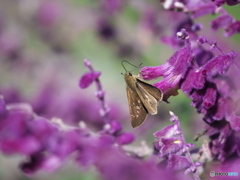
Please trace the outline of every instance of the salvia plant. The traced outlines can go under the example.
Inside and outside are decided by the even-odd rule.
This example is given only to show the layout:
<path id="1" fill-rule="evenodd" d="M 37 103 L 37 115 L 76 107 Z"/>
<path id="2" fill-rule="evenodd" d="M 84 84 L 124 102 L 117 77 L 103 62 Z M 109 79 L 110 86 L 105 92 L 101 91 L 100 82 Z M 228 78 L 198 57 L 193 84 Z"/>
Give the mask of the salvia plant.
<path id="1" fill-rule="evenodd" d="M 123 57 L 134 58 L 144 58 L 141 48 L 133 42 L 124 40 L 121 29 L 117 23 L 122 12 L 130 8 L 135 9 L 141 16 L 137 26 L 151 38 L 160 40 L 165 46 L 169 46 L 174 49 L 174 53 L 167 60 L 154 59 L 155 66 L 142 66 L 139 72 L 139 78 L 146 81 L 156 79 L 153 85 L 163 93 L 163 102 L 171 103 L 181 90 L 191 101 L 190 106 L 194 107 L 204 123 L 204 128 L 199 130 L 203 134 L 196 135 L 195 140 L 200 140 L 204 134 L 205 139 L 201 145 L 188 142 L 182 127 L 182 120 L 170 108 L 168 125 L 155 132 L 150 131 L 155 140 L 149 143 L 147 139 L 141 139 L 130 130 L 130 119 L 128 124 L 129 128 L 123 125 L 122 119 L 127 117 L 121 109 L 107 102 L 108 91 L 103 85 L 102 76 L 105 72 L 98 68 L 93 59 L 84 58 L 82 65 L 85 69 L 78 81 L 74 81 L 83 92 L 80 97 L 74 93 L 80 92 L 60 92 L 55 77 L 59 75 L 58 68 L 68 66 L 62 62 L 43 85 L 40 93 L 26 99 L 19 89 L 13 87 L 9 89 L 0 88 L 0 152 L 7 157 L 21 154 L 23 158 L 18 166 L 22 172 L 33 177 L 38 171 L 55 172 L 61 168 L 70 159 L 83 171 L 94 167 L 100 179 L 109 180 L 148 180 L 167 179 L 171 180 L 230 179 L 240 179 L 240 96 L 239 91 L 240 65 L 238 53 L 239 47 L 232 50 L 230 46 L 217 39 L 217 36 L 208 37 L 207 31 L 213 31 L 224 37 L 227 43 L 229 36 L 239 36 L 240 30 L 240 21 L 233 17 L 224 7 L 233 6 L 239 6 L 240 0 L 214 0 L 210 1 L 194 0 L 163 0 L 154 2 L 150 1 L 104 0 L 94 3 L 94 7 L 87 12 L 83 7 L 80 14 L 77 10 L 73 15 L 65 16 L 64 12 L 72 8 L 64 1 L 38 1 L 34 4 L 24 0 L 19 0 L 19 10 L 25 18 L 20 18 L 23 22 L 20 29 L 25 25 L 32 29 L 39 37 L 58 58 L 69 58 L 70 46 L 74 38 L 68 37 L 81 32 L 83 28 L 94 24 L 95 37 L 107 44 L 114 46 L 114 50 L 119 59 Z M 31 63 L 31 51 L 26 48 L 26 40 L 6 22 L 15 15 L 1 9 L 4 15 L 0 19 L 0 56 L 2 67 L 11 67 L 17 74 L 26 71 L 31 75 L 31 69 L 38 69 L 38 64 Z M 95 85 L 96 89 L 92 99 L 88 99 L 84 94 L 90 87 Z M 210 14 L 212 19 L 207 25 L 199 24 L 198 19 Z M 75 16 L 82 17 L 85 12 L 86 22 L 78 24 Z M 0 5 L 15 9 L 9 1 L 3 0 Z M 67 28 L 61 25 L 61 20 L 68 24 Z M 121 100 L 117 98 L 111 101 Z M 16 68 L 20 67 L 21 71 Z"/>

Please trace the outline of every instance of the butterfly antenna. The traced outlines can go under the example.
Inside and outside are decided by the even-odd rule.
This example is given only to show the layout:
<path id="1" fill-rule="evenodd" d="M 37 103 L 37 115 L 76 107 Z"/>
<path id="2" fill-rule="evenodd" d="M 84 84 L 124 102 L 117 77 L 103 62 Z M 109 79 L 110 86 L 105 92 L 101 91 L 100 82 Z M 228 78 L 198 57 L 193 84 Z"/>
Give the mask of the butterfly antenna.
<path id="1" fill-rule="evenodd" d="M 142 63 L 138 66 L 136 66 L 125 60 L 121 60 L 123 61 L 121 63 L 126 72 L 127 72 L 127 71 L 124 65 L 123 66 L 123 62 L 125 62 L 133 66 L 133 67 L 140 68 L 141 68 Z M 134 68 L 134 70 L 135 70 L 135 69 Z"/>

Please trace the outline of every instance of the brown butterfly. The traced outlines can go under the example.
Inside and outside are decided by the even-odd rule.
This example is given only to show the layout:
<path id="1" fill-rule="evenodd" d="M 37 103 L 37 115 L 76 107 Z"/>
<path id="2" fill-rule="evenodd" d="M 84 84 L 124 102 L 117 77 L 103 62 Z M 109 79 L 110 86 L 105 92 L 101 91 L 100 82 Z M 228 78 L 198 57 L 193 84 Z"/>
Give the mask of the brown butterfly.
<path id="1" fill-rule="evenodd" d="M 129 107 L 130 113 L 131 123 L 133 128 L 140 126 L 144 121 L 146 119 L 148 112 L 152 115 L 158 114 L 157 113 L 157 107 L 159 103 L 162 99 L 163 95 L 162 91 L 157 88 L 156 87 L 141 80 L 140 80 L 138 76 L 134 75 L 133 76 L 131 72 L 126 71 L 125 67 L 123 66 L 126 72 L 124 76 L 127 86 L 126 88 Z M 130 64 L 129 62 L 125 61 L 126 62 Z"/>

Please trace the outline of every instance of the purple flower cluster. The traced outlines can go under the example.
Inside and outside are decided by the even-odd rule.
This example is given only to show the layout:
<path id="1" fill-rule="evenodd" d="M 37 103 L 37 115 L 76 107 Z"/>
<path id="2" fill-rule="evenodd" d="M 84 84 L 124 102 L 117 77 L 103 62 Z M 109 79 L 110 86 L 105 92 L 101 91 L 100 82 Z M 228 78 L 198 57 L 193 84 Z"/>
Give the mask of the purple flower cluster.
<path id="1" fill-rule="evenodd" d="M 165 64 L 154 67 L 143 67 L 141 71 L 142 77 L 147 80 L 154 79 L 161 76 L 165 78 L 154 85 L 163 91 L 166 97 L 164 98 L 167 102 L 169 96 L 177 94 L 176 90 L 180 89 L 189 96 L 192 101 L 191 105 L 196 108 L 198 112 L 204 115 L 204 120 L 207 124 L 206 128 L 211 139 L 210 145 L 213 155 L 222 161 L 226 159 L 235 153 L 239 153 L 239 148 L 234 144 L 229 150 L 229 143 L 233 143 L 237 144 L 238 140 L 240 123 L 237 108 L 233 106 L 235 102 L 230 95 L 230 92 L 234 90 L 231 82 L 231 78 L 226 75 L 227 72 L 233 63 L 237 55 L 234 51 L 227 54 L 224 54 L 218 46 L 216 42 L 212 42 L 203 37 L 198 38 L 198 49 L 191 46 L 187 32 L 183 30 L 176 35 L 185 41 L 185 46 L 175 53 Z M 212 49 L 217 49 L 220 51 L 220 55 L 215 55 L 202 47 L 202 44 L 209 44 Z M 226 85 L 225 88 L 222 84 Z"/>
<path id="2" fill-rule="evenodd" d="M 0 97 L 0 142 L 1 140 L 0 148 L 3 153 L 8 155 L 17 154 L 28 156 L 28 161 L 21 163 L 21 169 L 27 173 L 33 173 L 38 170 L 54 171 L 59 168 L 67 157 L 74 153 L 74 159 L 81 165 L 86 166 L 94 164 L 99 168 L 107 168 L 110 164 L 101 164 L 106 160 L 106 156 L 110 155 L 109 153 L 117 154 L 120 156 L 126 156 L 121 154 L 118 148 L 113 146 L 119 145 L 119 148 L 122 145 L 131 143 L 134 139 L 133 133 L 122 132 L 122 127 L 120 123 L 114 120 L 108 123 L 106 123 L 100 132 L 94 132 L 89 129 L 84 122 L 80 122 L 79 126 L 70 126 L 66 124 L 60 119 L 54 118 L 50 120 L 36 115 L 29 104 L 19 103 L 5 104 L 3 97 Z M 128 160 L 127 155 L 125 160 Z M 113 174 L 109 174 L 110 177 Z"/>
<path id="3" fill-rule="evenodd" d="M 211 21 L 210 25 L 213 31 L 216 31 L 222 28 L 224 31 L 224 35 L 227 37 L 233 36 L 235 34 L 240 33 L 240 21 L 232 17 L 232 15 L 227 12 L 222 6 L 226 3 L 229 5 L 235 5 L 240 3 L 239 1 L 231 1 L 233 0 L 227 1 L 223 0 L 217 1 L 203 1 L 199 0 L 193 1 L 184 1 L 172 0 L 162 1 L 163 8 L 168 11 L 172 12 L 174 17 L 176 16 L 180 17 L 179 22 L 174 24 L 172 30 L 172 37 L 163 36 L 160 38 L 162 42 L 168 45 L 175 47 L 181 47 L 185 44 L 180 41 L 176 41 L 175 34 L 185 28 L 189 35 L 192 40 L 196 40 L 198 37 L 197 32 L 203 28 L 203 24 L 195 22 L 199 18 L 210 14 L 215 15 L 219 15 L 215 19 Z M 177 11 L 173 12 L 172 11 Z"/>
<path id="4" fill-rule="evenodd" d="M 154 136 L 158 139 L 155 143 L 156 150 L 157 148 L 158 150 L 158 156 L 167 160 L 167 168 L 168 170 L 177 171 L 185 170 L 185 174 L 186 173 L 192 172 L 195 180 L 199 179 L 199 177 L 197 173 L 197 167 L 202 165 L 200 164 L 202 163 L 198 162 L 194 163 L 188 148 L 192 148 L 195 146 L 191 143 L 186 143 L 181 127 L 180 122 L 178 118 L 174 113 L 170 112 L 171 116 L 170 121 L 174 123 L 174 124 L 168 126 L 161 130 L 154 133 Z"/>

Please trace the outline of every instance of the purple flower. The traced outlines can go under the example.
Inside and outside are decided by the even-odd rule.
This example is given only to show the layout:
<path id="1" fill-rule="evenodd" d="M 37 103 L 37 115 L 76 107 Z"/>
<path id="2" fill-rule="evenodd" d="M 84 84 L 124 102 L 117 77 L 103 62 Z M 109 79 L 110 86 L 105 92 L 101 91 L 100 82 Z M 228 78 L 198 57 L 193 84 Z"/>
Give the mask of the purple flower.
<path id="1" fill-rule="evenodd" d="M 230 24 L 233 20 L 233 17 L 228 14 L 225 14 L 221 15 L 212 21 L 211 24 L 212 29 L 217 30 L 220 28 L 225 27 Z"/>
<path id="2" fill-rule="evenodd" d="M 240 32 L 240 21 L 236 21 L 232 23 L 226 27 L 225 32 L 225 36 L 229 37 L 235 34 Z"/>
<path id="3" fill-rule="evenodd" d="M 198 18 L 205 15 L 210 14 L 216 13 L 215 12 L 216 8 L 214 4 L 209 4 L 205 3 L 207 4 L 203 4 L 195 7 L 192 11 L 193 11 L 192 18 Z"/>
<path id="4" fill-rule="evenodd" d="M 199 179 L 198 175 L 196 173 L 196 169 L 197 167 L 193 161 L 190 154 L 189 149 L 190 148 L 194 147 L 194 145 L 192 144 L 187 144 L 182 131 L 179 119 L 178 118 L 174 113 L 170 112 L 171 118 L 169 120 L 175 124 L 171 125 L 170 125 L 161 130 L 154 133 L 154 135 L 157 139 L 156 143 L 155 141 L 155 146 L 158 151 L 158 156 L 161 158 L 165 158 L 167 162 L 167 169 L 171 170 L 172 171 L 179 171 L 184 170 L 188 172 L 193 172 L 195 179 Z"/>
<path id="5" fill-rule="evenodd" d="M 107 133 L 114 134 L 115 134 L 119 133 L 122 129 L 122 125 L 119 123 L 121 122 L 115 121 L 114 120 L 109 123 L 111 124 L 105 124 L 104 129 Z"/>
<path id="6" fill-rule="evenodd" d="M 118 144 L 124 145 L 125 144 L 129 144 L 133 142 L 135 138 L 133 134 L 131 133 L 124 133 L 120 134 L 117 138 L 117 140 L 116 140 Z"/>
<path id="7" fill-rule="evenodd" d="M 34 156 L 33 154 L 28 162 L 23 162 L 20 166 L 20 167 L 22 170 L 24 172 L 28 174 L 32 174 L 37 171 L 41 169 L 49 172 L 56 171 L 54 170 L 58 169 L 62 162 L 59 158 L 60 157 L 54 156 L 47 156 L 43 154 L 35 154 Z"/>
<path id="8" fill-rule="evenodd" d="M 168 97 L 175 94 L 169 94 L 170 89 L 182 89 L 192 100 L 191 105 L 195 107 L 199 113 L 204 115 L 203 120 L 209 124 L 208 130 L 214 129 L 218 122 L 223 122 L 227 125 L 218 127 L 218 132 L 215 136 L 211 136 L 212 139 L 210 148 L 214 155 L 221 160 L 224 160 L 230 156 L 237 149 L 226 150 L 227 144 L 233 133 L 235 137 L 238 134 L 233 131 L 240 132 L 240 116 L 238 116 L 236 107 L 234 109 L 234 101 L 229 99 L 233 90 L 234 85 L 231 84 L 231 81 L 228 81 L 229 85 L 223 86 L 222 85 L 224 77 L 228 79 L 226 74 L 237 55 L 235 52 L 231 52 L 225 55 L 219 47 L 218 47 L 216 42 L 209 41 L 204 37 L 200 37 L 198 41 L 201 44 L 209 44 L 212 49 L 217 49 L 221 54 L 214 57 L 214 55 L 205 50 L 197 51 L 188 44 L 173 55 L 166 64 L 155 67 L 144 67 L 141 72 L 143 79 L 149 79 L 156 78 L 160 76 L 165 77 L 161 81 L 153 84 L 165 93 L 164 96 Z M 182 148 L 173 143 L 162 145 L 162 141 L 161 143 L 157 144 L 157 148 L 162 149 L 161 151 L 166 152 L 164 155 L 180 150 Z M 198 52 L 196 58 L 193 58 L 195 52 Z M 176 77 L 181 77 L 179 78 L 176 82 Z M 199 57 L 204 57 L 204 59 L 200 59 Z M 223 130 L 225 126 L 228 129 Z M 170 138 L 170 142 L 173 142 Z"/>
<path id="9" fill-rule="evenodd" d="M 80 87 L 82 88 L 86 88 L 92 84 L 94 80 L 95 81 L 98 77 L 99 79 L 99 76 L 102 74 L 99 72 L 88 72 L 90 73 L 85 73 L 81 78 L 79 84 Z"/>
<path id="10" fill-rule="evenodd" d="M 178 51 L 163 65 L 158 66 L 154 67 L 143 67 L 141 70 L 141 76 L 146 80 L 150 80 L 162 76 L 166 78 L 164 79 L 158 83 L 153 84 L 164 92 L 162 93 L 164 93 L 168 90 L 175 87 L 179 84 L 181 79 L 184 78 L 185 74 L 186 74 L 188 69 L 191 65 L 193 57 L 191 51 L 191 49 L 189 41 L 187 39 L 186 43 L 185 47 L 184 47 Z"/>
<path id="11" fill-rule="evenodd" d="M 171 124 L 173 125 L 170 125 L 158 131 L 153 134 L 155 138 L 168 137 L 172 137 L 177 130 L 177 126 L 175 124 Z"/>
<path id="12" fill-rule="evenodd" d="M 154 180 L 164 176 L 165 175 L 171 180 L 189 179 L 188 177 L 183 175 L 184 176 L 174 174 L 169 171 L 164 170 L 164 171 L 156 166 L 155 161 L 147 160 L 143 161 L 139 161 L 139 159 L 134 159 L 129 156 L 126 155 L 114 150 L 114 149 L 108 146 L 102 146 L 98 148 L 98 160 L 96 163 L 96 168 L 101 172 L 101 176 L 103 179 L 110 180 L 114 179 L 119 180 L 125 179 L 128 180 L 134 179 L 141 180 L 149 179 L 150 180 Z"/>
<path id="13" fill-rule="evenodd" d="M 174 155 L 174 154 L 170 156 L 168 162 L 167 168 L 175 171 L 179 171 L 189 168 L 191 166 L 191 162 L 185 157 L 180 156 L 176 155 Z"/>

